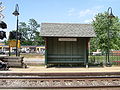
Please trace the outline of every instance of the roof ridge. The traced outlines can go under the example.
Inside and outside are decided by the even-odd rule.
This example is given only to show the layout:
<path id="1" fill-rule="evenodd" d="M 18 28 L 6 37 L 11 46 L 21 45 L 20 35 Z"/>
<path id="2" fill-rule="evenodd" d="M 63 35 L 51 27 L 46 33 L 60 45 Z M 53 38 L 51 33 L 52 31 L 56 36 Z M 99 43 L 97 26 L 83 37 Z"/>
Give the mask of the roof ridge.
<path id="1" fill-rule="evenodd" d="M 44 22 L 40 24 L 74 24 L 85 25 L 92 25 L 90 24 L 86 24 L 82 23 L 84 24 L 80 23 L 48 23 Z"/>
<path id="2" fill-rule="evenodd" d="M 45 37 L 49 36 L 50 37 L 95 37 L 95 33 L 93 29 L 91 24 L 85 24 L 71 23 L 42 23 L 41 26 L 41 34 L 40 35 Z"/>

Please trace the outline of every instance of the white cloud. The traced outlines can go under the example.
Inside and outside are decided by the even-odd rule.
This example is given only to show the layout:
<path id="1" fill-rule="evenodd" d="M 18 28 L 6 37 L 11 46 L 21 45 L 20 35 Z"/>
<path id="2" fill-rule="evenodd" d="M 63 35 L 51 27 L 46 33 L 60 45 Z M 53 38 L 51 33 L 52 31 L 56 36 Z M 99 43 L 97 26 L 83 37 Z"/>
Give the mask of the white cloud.
<path id="1" fill-rule="evenodd" d="M 101 11 L 103 7 L 104 6 L 96 6 L 94 7 L 93 7 L 85 9 L 79 10 L 75 8 L 72 8 L 68 10 L 68 16 L 70 16 L 70 17 L 78 19 L 78 20 L 83 22 L 86 23 L 91 23 L 95 15 Z"/>
<path id="2" fill-rule="evenodd" d="M 90 9 L 81 10 L 79 13 L 79 18 L 88 16 L 92 16 L 92 17 L 99 12 L 99 10 L 103 7 L 101 6 L 96 6 L 98 7 L 88 8 Z"/>
<path id="3" fill-rule="evenodd" d="M 72 8 L 68 10 L 68 16 L 73 16 L 75 14 L 75 10 L 76 9 Z"/>
<path id="4" fill-rule="evenodd" d="M 94 19 L 96 18 L 92 18 L 84 20 L 84 23 L 91 23 L 96 20 Z"/>
<path id="5" fill-rule="evenodd" d="M 99 12 L 101 12 L 99 10 L 104 7 L 102 6 L 97 6 L 95 7 L 89 8 L 81 10 L 78 10 L 74 8 L 69 9 L 67 12 L 68 12 L 68 16 L 74 16 L 79 18 L 84 17 L 93 16 Z"/>
<path id="6" fill-rule="evenodd" d="M 95 11 L 88 9 L 84 10 L 83 10 L 79 12 L 79 17 L 83 17 L 89 14 L 91 14 Z"/>
<path id="7" fill-rule="evenodd" d="M 94 20 L 90 19 L 86 19 L 88 20 L 84 20 L 84 23 L 90 23 Z"/>

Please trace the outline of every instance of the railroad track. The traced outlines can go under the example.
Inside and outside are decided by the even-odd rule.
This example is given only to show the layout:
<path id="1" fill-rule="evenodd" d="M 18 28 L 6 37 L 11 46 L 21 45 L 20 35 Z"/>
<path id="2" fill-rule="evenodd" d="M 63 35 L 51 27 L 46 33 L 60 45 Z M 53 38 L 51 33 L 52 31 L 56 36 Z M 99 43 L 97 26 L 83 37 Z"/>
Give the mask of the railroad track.
<path id="1" fill-rule="evenodd" d="M 120 75 L 117 73 L 105 73 L 107 74 L 103 73 L 105 74 L 104 76 L 102 72 L 101 75 L 96 73 L 92 74 L 94 75 L 88 75 L 91 73 L 87 73 L 85 76 L 83 73 L 53 73 L 54 74 L 50 73 L 37 73 L 39 74 L 31 73 L 21 73 L 23 74 L 19 73 L 20 74 L 16 73 L 4 73 L 4 76 L 2 72 L 2 74 L 0 74 L 0 88 L 20 88 L 18 89 L 23 88 L 37 88 L 41 89 L 40 88 L 44 89 L 48 88 L 46 89 L 55 88 L 97 88 L 110 87 L 108 88 L 113 87 L 111 88 L 116 87 L 120 87 Z M 98 75 L 95 75 L 96 74 Z"/>

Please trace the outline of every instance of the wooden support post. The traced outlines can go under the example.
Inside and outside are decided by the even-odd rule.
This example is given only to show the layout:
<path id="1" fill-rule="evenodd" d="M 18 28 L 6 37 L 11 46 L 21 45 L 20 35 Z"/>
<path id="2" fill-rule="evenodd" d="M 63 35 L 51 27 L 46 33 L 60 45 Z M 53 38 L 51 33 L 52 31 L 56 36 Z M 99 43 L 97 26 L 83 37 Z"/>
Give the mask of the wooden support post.
<path id="1" fill-rule="evenodd" d="M 89 50 L 89 44 L 90 38 L 86 38 L 86 68 L 90 67 L 88 66 L 88 62 Z"/>
<path id="2" fill-rule="evenodd" d="M 46 37 L 45 39 L 45 64 L 47 67 L 47 51 L 48 43 L 47 45 L 48 41 Z"/>

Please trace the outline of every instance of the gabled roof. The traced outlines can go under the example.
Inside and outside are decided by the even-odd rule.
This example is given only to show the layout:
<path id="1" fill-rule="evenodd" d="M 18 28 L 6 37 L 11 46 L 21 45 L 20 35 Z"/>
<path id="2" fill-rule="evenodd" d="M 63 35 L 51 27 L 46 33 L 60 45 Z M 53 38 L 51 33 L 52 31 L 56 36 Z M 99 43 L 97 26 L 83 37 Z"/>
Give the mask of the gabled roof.
<path id="1" fill-rule="evenodd" d="M 42 22 L 41 27 L 40 35 L 44 37 L 95 37 L 96 36 L 91 24 L 78 24 L 64 23 L 43 23 Z"/>

